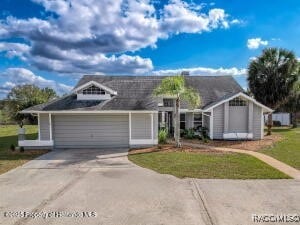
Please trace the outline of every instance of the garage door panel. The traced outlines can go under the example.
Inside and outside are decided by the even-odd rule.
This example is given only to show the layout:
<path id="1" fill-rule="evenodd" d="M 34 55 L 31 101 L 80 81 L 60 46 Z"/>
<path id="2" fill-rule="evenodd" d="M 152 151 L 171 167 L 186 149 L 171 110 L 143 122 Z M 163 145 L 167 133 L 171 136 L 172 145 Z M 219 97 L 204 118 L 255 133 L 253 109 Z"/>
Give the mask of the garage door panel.
<path id="1" fill-rule="evenodd" d="M 53 119 L 53 130 L 55 147 L 58 148 L 104 148 L 111 147 L 115 148 L 128 147 L 129 143 L 129 136 L 128 129 L 129 131 L 128 115 L 55 115 Z"/>

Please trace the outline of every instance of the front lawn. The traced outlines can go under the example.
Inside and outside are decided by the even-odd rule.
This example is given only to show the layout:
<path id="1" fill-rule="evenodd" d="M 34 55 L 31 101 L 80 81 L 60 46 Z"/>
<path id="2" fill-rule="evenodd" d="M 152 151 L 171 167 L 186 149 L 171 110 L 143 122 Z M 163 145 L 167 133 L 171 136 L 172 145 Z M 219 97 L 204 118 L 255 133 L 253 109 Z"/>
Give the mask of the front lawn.
<path id="1" fill-rule="evenodd" d="M 211 152 L 207 151 L 203 152 L 181 152 L 171 151 L 165 152 L 158 152 L 142 153 L 130 154 L 128 157 L 130 161 L 142 167 L 148 168 L 163 174 L 170 174 L 180 178 L 184 178 L 186 177 L 208 179 L 216 178 L 223 179 L 276 179 L 289 178 L 288 176 L 257 159 L 251 156 L 237 153 L 231 153 Z"/>
<path id="2" fill-rule="evenodd" d="M 275 158 L 295 168 L 300 170 L 300 128 L 293 129 L 287 128 L 275 128 L 272 130 L 274 133 L 278 133 L 283 136 L 283 140 L 274 144 L 274 146 L 261 150 L 262 153 L 266 154 Z"/>
<path id="3" fill-rule="evenodd" d="M 16 149 L 14 153 L 10 149 L 11 144 L 12 145 L 17 146 L 17 139 L 18 141 L 17 132 L 19 127 L 16 125 L 1 125 L 0 128 L 0 174 L 4 173 L 27 162 L 28 161 L 39 156 L 45 152 L 46 151 L 26 151 L 22 153 L 17 150 Z M 37 137 L 37 126 L 29 125 L 25 125 L 26 131 L 26 138 L 29 139 L 36 139 Z"/>

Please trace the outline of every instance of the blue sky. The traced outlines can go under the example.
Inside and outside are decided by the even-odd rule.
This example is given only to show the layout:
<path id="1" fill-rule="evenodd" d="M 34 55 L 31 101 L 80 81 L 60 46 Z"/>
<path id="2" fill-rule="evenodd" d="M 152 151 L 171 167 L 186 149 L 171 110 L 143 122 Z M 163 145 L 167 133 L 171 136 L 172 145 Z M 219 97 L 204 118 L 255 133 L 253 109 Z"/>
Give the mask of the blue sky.
<path id="1" fill-rule="evenodd" d="M 183 70 L 189 70 L 192 75 L 233 75 L 242 87 L 247 87 L 246 80 L 246 69 L 251 58 L 258 56 L 264 47 L 282 47 L 292 50 L 299 58 L 300 54 L 300 4 L 299 0 L 281 0 L 247 1 L 227 0 L 205 1 L 172 0 L 168 1 L 146 0 L 51 0 L 2 0 L 0 7 L 0 98 L 4 97 L 11 88 L 19 84 L 32 83 L 42 87 L 47 86 L 53 88 L 60 94 L 69 91 L 72 87 L 83 74 L 126 74 L 155 75 L 176 74 Z"/>

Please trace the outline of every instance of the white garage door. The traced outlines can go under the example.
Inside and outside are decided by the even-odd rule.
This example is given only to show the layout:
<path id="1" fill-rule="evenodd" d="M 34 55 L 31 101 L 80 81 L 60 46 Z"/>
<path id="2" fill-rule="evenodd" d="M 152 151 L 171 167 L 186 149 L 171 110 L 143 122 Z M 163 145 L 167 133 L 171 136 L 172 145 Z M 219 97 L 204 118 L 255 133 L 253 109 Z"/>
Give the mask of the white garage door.
<path id="1" fill-rule="evenodd" d="M 53 133 L 54 143 L 56 148 L 123 148 L 129 146 L 129 128 L 128 115 L 104 115 L 55 115 L 53 118 Z"/>

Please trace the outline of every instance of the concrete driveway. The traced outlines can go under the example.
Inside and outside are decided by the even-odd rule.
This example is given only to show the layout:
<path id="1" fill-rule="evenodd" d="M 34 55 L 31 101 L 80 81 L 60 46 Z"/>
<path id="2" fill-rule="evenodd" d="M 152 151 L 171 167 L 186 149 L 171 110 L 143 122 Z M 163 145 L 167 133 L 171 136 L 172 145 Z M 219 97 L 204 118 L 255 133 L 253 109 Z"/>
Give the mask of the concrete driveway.
<path id="1" fill-rule="evenodd" d="M 54 151 L 28 163 L 21 167 L 0 176 L 0 224 L 73 224 L 150 225 L 170 224 L 174 225 L 215 224 L 251 224 L 251 214 L 261 214 L 300 213 L 300 181 L 288 180 L 252 180 L 248 181 L 232 180 L 215 180 L 179 179 L 169 175 L 161 175 L 147 169 L 141 168 L 129 162 L 126 155 L 126 150 L 119 149 L 105 151 L 95 150 L 76 150 Z M 4 212 L 32 212 L 40 216 L 50 215 L 52 218 L 35 218 L 5 217 Z M 63 216 L 53 219 L 53 212 L 67 212 L 69 217 Z M 83 218 L 83 212 L 87 212 Z M 86 216 L 90 213 L 90 217 Z"/>

